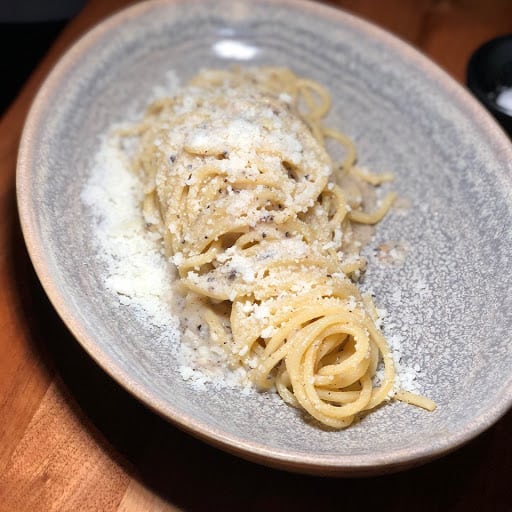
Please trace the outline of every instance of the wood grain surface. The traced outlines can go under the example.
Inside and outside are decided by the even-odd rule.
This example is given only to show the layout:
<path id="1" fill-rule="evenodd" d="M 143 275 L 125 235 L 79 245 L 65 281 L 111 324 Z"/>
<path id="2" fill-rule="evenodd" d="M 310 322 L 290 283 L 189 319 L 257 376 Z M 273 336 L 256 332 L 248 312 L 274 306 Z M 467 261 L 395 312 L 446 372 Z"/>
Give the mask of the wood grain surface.
<path id="1" fill-rule="evenodd" d="M 124 0 L 90 0 L 81 13 L 69 24 L 0 121 L 0 391 L 0 512 L 93 511 L 111 512 L 198 510 L 254 511 L 359 510 L 362 496 L 368 509 L 389 510 L 512 511 L 512 491 L 509 481 L 512 474 L 512 412 L 464 448 L 428 465 L 396 475 L 362 479 L 340 479 L 305 477 L 272 470 L 237 459 L 210 447 L 172 427 L 132 398 L 91 361 L 60 321 L 37 281 L 24 245 L 17 218 L 14 181 L 17 149 L 23 122 L 35 92 L 55 61 L 81 34 L 101 19 L 131 2 Z M 474 49 L 488 38 L 512 32 L 512 0 L 342 0 L 331 3 L 383 26 L 422 50 L 460 81 L 464 80 L 466 62 Z"/>

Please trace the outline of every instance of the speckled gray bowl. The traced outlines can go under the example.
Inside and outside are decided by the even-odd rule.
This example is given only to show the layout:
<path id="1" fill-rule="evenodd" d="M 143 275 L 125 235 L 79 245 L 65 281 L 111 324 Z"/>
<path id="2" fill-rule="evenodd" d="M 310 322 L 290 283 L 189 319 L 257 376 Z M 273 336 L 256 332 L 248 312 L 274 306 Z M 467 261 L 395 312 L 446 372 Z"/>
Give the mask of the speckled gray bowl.
<path id="1" fill-rule="evenodd" d="M 103 22 L 69 50 L 48 78 L 34 102 L 24 130 L 18 165 L 18 200 L 24 235 L 39 277 L 57 310 L 85 349 L 110 374 L 147 405 L 182 428 L 215 445 L 249 459 L 282 468 L 320 474 L 366 474 L 397 470 L 431 459 L 456 448 L 485 429 L 506 412 L 512 401 L 512 276 L 510 268 L 512 249 L 512 150 L 509 142 L 487 113 L 462 88 L 420 54 L 387 33 L 352 16 L 321 5 L 280 0 L 272 2 L 211 1 L 143 2 Z M 79 195 L 88 177 L 100 137 L 111 123 L 124 120 L 127 112 L 142 108 L 154 87 L 163 81 L 170 68 L 185 80 L 201 68 L 234 64 L 275 64 L 287 66 L 328 86 L 335 100 L 329 123 L 342 127 L 357 141 L 361 162 L 375 169 L 393 169 L 397 177 L 394 188 L 413 205 L 407 212 L 393 211 L 379 227 L 375 243 L 397 240 L 409 247 L 404 265 L 386 267 L 372 258 L 366 281 L 393 318 L 393 332 L 403 338 L 403 362 L 420 367 L 419 382 L 425 394 L 438 402 L 434 414 L 398 402 L 382 407 L 348 430 L 337 432 L 325 431 L 305 421 L 296 411 L 266 395 L 244 397 L 237 391 L 195 392 L 180 377 L 170 351 L 155 342 L 154 333 L 103 287 L 101 263 L 93 252 L 94 220 Z"/>

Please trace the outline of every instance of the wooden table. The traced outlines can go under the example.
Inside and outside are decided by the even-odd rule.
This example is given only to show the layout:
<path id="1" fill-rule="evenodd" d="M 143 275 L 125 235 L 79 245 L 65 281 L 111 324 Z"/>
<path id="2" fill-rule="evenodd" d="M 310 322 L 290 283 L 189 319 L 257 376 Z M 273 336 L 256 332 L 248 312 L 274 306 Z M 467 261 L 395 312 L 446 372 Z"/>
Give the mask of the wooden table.
<path id="1" fill-rule="evenodd" d="M 170 426 L 131 397 L 96 366 L 67 331 L 41 289 L 26 252 L 17 219 L 14 182 L 17 147 L 23 122 L 34 94 L 53 63 L 78 36 L 102 18 L 130 2 L 123 0 L 91 0 L 75 20 L 70 23 L 0 122 L 0 406 L 0 511 L 81 511 L 258 510 L 272 511 L 299 510 L 355 510 L 362 495 L 365 503 L 381 510 L 402 510 L 499 511 L 512 510 L 512 442 L 512 412 L 464 448 L 440 460 L 404 473 L 376 478 L 349 480 L 306 477 L 275 471 L 234 458 L 208 446 Z M 479 44 L 488 39 L 512 31 L 512 2 L 508 0 L 340 0 L 335 4 L 382 25 L 423 50 L 461 82 L 468 57 Z"/>

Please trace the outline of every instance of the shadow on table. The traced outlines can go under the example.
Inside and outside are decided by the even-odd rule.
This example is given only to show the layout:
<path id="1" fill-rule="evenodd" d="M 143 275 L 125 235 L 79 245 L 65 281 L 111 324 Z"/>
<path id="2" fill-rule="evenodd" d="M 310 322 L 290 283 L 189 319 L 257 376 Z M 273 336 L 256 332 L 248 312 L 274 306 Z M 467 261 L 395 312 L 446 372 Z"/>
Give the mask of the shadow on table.
<path id="1" fill-rule="evenodd" d="M 508 478 L 511 468 L 512 451 L 509 437 L 512 432 L 512 416 L 511 412 L 491 429 L 460 450 L 439 460 L 403 473 L 379 477 L 356 479 L 322 478 L 291 474 L 266 468 L 231 456 L 209 446 L 180 431 L 146 408 L 116 383 L 92 361 L 62 323 L 43 291 L 29 261 L 18 225 L 13 227 L 11 248 L 15 265 L 11 275 L 16 276 L 22 309 L 30 325 L 33 348 L 40 353 L 50 370 L 57 372 L 62 393 L 77 417 L 109 454 L 149 488 L 176 506 L 189 511 L 214 510 L 232 511 L 335 510 L 377 507 L 377 510 L 437 510 L 464 511 L 481 509 L 479 504 L 487 503 L 485 510 L 509 510 L 512 503 Z"/>

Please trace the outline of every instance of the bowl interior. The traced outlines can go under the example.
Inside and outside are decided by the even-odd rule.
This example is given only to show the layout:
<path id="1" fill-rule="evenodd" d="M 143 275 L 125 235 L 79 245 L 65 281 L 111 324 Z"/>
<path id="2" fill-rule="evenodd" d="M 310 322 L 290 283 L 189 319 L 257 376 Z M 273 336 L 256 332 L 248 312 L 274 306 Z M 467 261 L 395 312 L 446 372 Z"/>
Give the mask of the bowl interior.
<path id="1" fill-rule="evenodd" d="M 457 85 L 411 49 L 380 30 L 343 13 L 318 5 L 276 1 L 271 3 L 217 2 L 143 3 L 108 20 L 79 42 L 56 68 L 37 97 L 28 121 L 20 153 L 18 183 L 20 212 L 30 254 L 50 298 L 80 342 L 106 370 L 155 410 L 200 436 L 249 457 L 301 470 L 344 472 L 370 471 L 419 461 L 452 448 L 479 432 L 506 410 L 511 398 L 512 274 L 507 270 L 512 252 L 512 157 L 504 138 L 479 106 Z M 269 393 L 242 395 L 238 389 L 194 390 L 181 378 L 174 357 L 177 336 L 172 328 L 153 325 L 131 306 L 125 306 L 104 285 L 105 264 L 95 242 L 96 217 L 80 198 L 104 134 L 112 124 L 139 116 L 156 86 L 165 84 L 171 70 L 182 82 L 204 67 L 227 67 L 234 63 L 243 65 L 282 64 L 329 87 L 334 101 L 328 124 L 342 128 L 357 144 L 360 162 L 374 170 L 394 170 L 394 189 L 412 205 L 406 210 L 394 210 L 380 225 L 368 251 L 370 262 L 364 285 L 375 292 L 377 304 L 390 312 L 386 334 L 402 338 L 403 363 L 419 368 L 418 381 L 424 394 L 435 400 L 439 407 L 433 414 L 401 403 L 389 403 L 346 431 L 323 431 Z M 383 265 L 373 257 L 372 248 L 385 241 L 396 241 L 408 248 L 403 265 Z"/>

